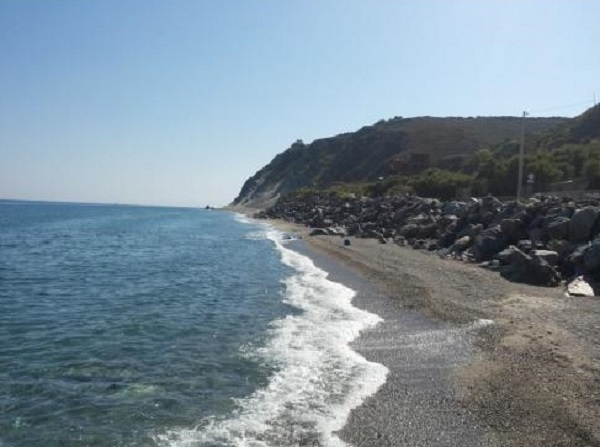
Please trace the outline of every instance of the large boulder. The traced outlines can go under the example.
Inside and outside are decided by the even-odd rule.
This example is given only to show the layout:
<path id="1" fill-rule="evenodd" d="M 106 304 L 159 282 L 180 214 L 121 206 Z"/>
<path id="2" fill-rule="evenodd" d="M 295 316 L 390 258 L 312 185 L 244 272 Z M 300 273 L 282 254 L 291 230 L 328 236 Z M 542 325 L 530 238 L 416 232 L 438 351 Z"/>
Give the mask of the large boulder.
<path id="1" fill-rule="evenodd" d="M 420 226 L 414 223 L 410 223 L 410 224 L 405 225 L 399 229 L 399 234 L 404 237 L 408 239 L 409 238 L 413 238 L 417 237 L 420 231 Z"/>
<path id="2" fill-rule="evenodd" d="M 546 225 L 547 232 L 550 239 L 568 239 L 570 231 L 570 221 L 572 220 L 567 217 L 557 216 L 549 219 Z"/>
<path id="3" fill-rule="evenodd" d="M 573 248 L 570 254 L 567 255 L 563 260 L 563 274 L 567 277 L 571 276 L 574 274 L 581 274 L 584 270 L 584 260 L 586 251 L 589 249 L 590 245 L 586 243 Z"/>
<path id="4" fill-rule="evenodd" d="M 484 228 L 482 224 L 474 224 L 470 223 L 457 233 L 457 238 L 461 238 L 468 235 L 472 238 L 474 238 L 484 230 Z"/>
<path id="5" fill-rule="evenodd" d="M 449 214 L 456 215 L 460 214 L 463 209 L 464 209 L 466 205 L 464 202 L 450 201 L 451 202 L 447 202 L 441 207 L 443 214 Z"/>
<path id="6" fill-rule="evenodd" d="M 511 264 L 501 270 L 501 275 L 505 278 L 511 281 L 541 286 L 558 286 L 560 283 L 560 277 L 556 271 L 541 257 L 533 256 L 528 255 L 515 248 L 511 254 Z"/>
<path id="7" fill-rule="evenodd" d="M 559 255 L 556 251 L 548 250 L 533 250 L 531 253 L 532 256 L 541 258 L 546 261 L 549 265 L 554 266 L 556 266 L 559 260 Z"/>
<path id="8" fill-rule="evenodd" d="M 594 274 L 598 274 L 600 269 L 600 238 L 596 238 L 592 243 L 590 247 L 584 252 L 583 257 L 583 265 L 584 269 L 587 273 Z"/>
<path id="9" fill-rule="evenodd" d="M 597 207 L 590 206 L 576 210 L 570 222 L 569 231 L 569 240 L 572 242 L 585 242 L 590 238 L 592 230 L 598 217 L 599 211 Z"/>
<path id="10" fill-rule="evenodd" d="M 505 237 L 510 240 L 515 242 L 525 236 L 523 229 L 523 221 L 520 219 L 516 219 L 511 218 L 507 219 L 503 219 L 500 223 L 501 230 Z"/>
<path id="11" fill-rule="evenodd" d="M 550 240 L 547 244 L 547 248 L 552 251 L 557 251 L 559 258 L 563 258 L 569 254 L 572 248 L 571 244 L 568 240 L 560 239 L 555 240 Z"/>
<path id="12" fill-rule="evenodd" d="M 472 240 L 471 236 L 466 235 L 461 238 L 456 240 L 450 249 L 450 252 L 453 252 L 460 253 L 470 247 Z"/>
<path id="13" fill-rule="evenodd" d="M 520 250 L 514 246 L 510 246 L 494 255 L 494 260 L 496 260 L 500 266 L 504 266 L 512 264 L 514 259 L 515 253 L 520 252 Z"/>
<path id="14" fill-rule="evenodd" d="M 501 226 L 493 226 L 483 231 L 474 238 L 474 242 L 472 248 L 472 252 L 476 262 L 480 262 L 491 259 L 496 254 L 507 246 L 507 240 L 500 227 Z"/>

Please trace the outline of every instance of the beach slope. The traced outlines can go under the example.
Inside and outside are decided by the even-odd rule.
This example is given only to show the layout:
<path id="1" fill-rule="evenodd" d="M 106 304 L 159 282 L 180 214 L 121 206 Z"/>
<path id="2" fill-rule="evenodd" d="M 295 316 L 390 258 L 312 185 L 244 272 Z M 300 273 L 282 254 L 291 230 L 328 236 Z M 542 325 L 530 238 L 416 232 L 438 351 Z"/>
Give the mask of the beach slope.
<path id="1" fill-rule="evenodd" d="M 565 297 L 561 288 L 542 288 L 510 283 L 494 273 L 470 264 L 443 260 L 431 254 L 368 239 L 351 239 L 351 246 L 345 246 L 341 238 L 329 236 L 308 237 L 304 227 L 278 221 L 279 229 L 304 235 L 303 250 L 321 262 L 350 269 L 372 288 L 370 292 L 357 294 L 356 305 L 380 314 L 385 320 L 383 327 L 356 340 L 354 348 L 368 359 L 385 364 L 390 370 L 388 381 L 378 392 L 353 412 L 340 436 L 355 446 L 387 445 L 428 446 L 472 445 L 509 446 L 600 446 L 600 301 L 596 298 Z"/>

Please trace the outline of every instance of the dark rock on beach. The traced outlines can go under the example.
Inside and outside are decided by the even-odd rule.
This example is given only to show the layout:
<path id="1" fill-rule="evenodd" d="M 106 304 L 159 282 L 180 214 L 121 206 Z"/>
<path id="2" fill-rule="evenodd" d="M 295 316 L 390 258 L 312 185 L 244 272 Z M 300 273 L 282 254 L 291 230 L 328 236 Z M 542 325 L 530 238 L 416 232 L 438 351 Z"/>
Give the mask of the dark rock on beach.
<path id="1" fill-rule="evenodd" d="M 400 246 L 409 246 L 416 250 L 434 251 L 443 257 L 482 264 L 487 267 L 499 270 L 504 277 L 512 281 L 549 286 L 555 286 L 583 274 L 600 282 L 600 235 L 600 209 L 598 200 L 584 200 L 576 202 L 569 198 L 547 197 L 533 198 L 524 203 L 504 201 L 494 197 L 472 198 L 461 201 L 443 201 L 415 196 L 367 197 L 345 196 L 324 192 L 293 194 L 281 198 L 271 207 L 257 214 L 258 218 L 280 219 L 312 228 L 311 236 L 321 235 L 375 239 L 382 244 L 393 243 Z"/>

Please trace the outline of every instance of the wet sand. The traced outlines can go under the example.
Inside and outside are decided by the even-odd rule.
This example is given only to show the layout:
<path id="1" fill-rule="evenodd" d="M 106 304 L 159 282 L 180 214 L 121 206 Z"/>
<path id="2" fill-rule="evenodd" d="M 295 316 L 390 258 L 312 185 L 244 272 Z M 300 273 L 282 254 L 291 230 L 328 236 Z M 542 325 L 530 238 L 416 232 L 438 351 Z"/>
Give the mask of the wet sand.
<path id="1" fill-rule="evenodd" d="M 382 363 L 390 369 L 388 379 L 378 392 L 353 411 L 340 437 L 355 446 L 600 446 L 600 300 L 596 298 L 567 298 L 561 288 L 540 288 L 507 282 L 498 275 L 473 265 L 440 259 L 432 254 L 365 239 L 351 239 L 351 245 L 346 247 L 338 237 L 308 237 L 304 227 L 281 222 L 272 222 L 281 230 L 302 235 L 304 242 L 293 247 L 309 256 L 336 279 L 359 291 L 354 304 L 384 317 L 384 322 L 355 341 L 353 347 L 368 359 Z M 479 320 L 493 320 L 491 326 Z"/>

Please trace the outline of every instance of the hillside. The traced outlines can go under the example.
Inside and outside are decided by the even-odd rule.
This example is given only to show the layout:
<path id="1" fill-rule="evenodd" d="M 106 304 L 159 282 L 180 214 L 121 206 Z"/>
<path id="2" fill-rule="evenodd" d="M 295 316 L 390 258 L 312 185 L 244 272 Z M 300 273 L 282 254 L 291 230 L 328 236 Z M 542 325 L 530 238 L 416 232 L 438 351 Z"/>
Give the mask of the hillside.
<path id="1" fill-rule="evenodd" d="M 518 140 L 521 129 L 521 119 L 517 117 L 438 118 L 432 117 L 404 118 L 397 117 L 389 120 L 383 120 L 354 132 L 316 140 L 309 144 L 297 141 L 246 181 L 233 204 L 257 207 L 269 206 L 281 194 L 305 187 L 326 188 L 338 182 L 351 183 L 375 181 L 378 177 L 400 174 L 415 174 L 429 167 L 441 165 L 454 157 L 469 155 L 481 148 L 494 147 L 504 142 Z M 567 118 L 530 118 L 527 122 L 527 132 L 530 139 L 534 134 L 536 140 L 554 128 L 568 126 L 572 120 Z"/>
<path id="2" fill-rule="evenodd" d="M 598 104 L 584 112 L 584 113 L 554 128 L 545 135 L 542 142 L 547 148 L 556 148 L 566 144 L 587 144 L 596 139 L 600 139 L 600 104 Z"/>

